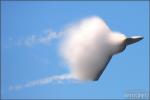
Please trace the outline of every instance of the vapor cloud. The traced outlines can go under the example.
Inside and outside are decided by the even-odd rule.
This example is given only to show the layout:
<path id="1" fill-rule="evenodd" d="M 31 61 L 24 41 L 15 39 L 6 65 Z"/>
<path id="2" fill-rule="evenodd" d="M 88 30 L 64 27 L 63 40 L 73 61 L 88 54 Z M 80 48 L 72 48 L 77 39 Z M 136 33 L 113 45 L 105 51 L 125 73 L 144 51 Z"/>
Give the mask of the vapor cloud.
<path id="1" fill-rule="evenodd" d="M 58 32 L 63 34 L 61 34 L 62 41 L 60 44 L 60 51 L 61 55 L 65 60 L 69 67 L 70 71 L 70 73 L 69 74 L 57 75 L 51 77 L 47 77 L 47 78 L 34 81 L 21 85 L 14 86 L 10 87 L 10 90 L 15 90 L 23 88 L 31 87 L 39 85 L 43 85 L 54 82 L 58 82 L 66 80 L 91 80 L 95 74 L 95 73 L 98 74 L 99 73 L 99 69 L 96 68 L 105 61 L 102 60 L 101 62 L 100 60 L 103 55 L 101 52 L 98 51 L 103 50 L 105 51 L 105 45 L 101 45 L 106 42 L 104 42 L 108 34 L 111 32 L 109 28 L 105 23 L 103 20 L 96 16 L 92 16 L 94 17 L 91 17 L 83 19 L 82 20 L 67 27 L 63 32 Z M 24 41 L 25 45 L 30 46 L 34 44 L 39 43 L 43 44 L 48 43 L 53 39 L 60 37 L 60 34 L 54 32 L 50 32 L 46 35 L 41 37 L 32 36 Z"/>
<path id="2" fill-rule="evenodd" d="M 108 54 L 105 54 L 105 53 L 107 49 L 107 39 L 108 35 L 111 31 L 104 21 L 100 18 L 96 16 L 94 16 L 92 17 L 86 18 L 72 25 L 66 29 L 65 34 L 64 40 L 62 43 L 61 48 L 61 52 L 62 56 L 68 64 L 72 74 L 76 76 L 79 80 L 94 80 L 94 76 L 95 78 L 96 76 L 102 68 L 99 68 L 100 66 L 106 64 L 103 62 L 105 62 L 104 60 L 108 58 L 101 58 Z"/>

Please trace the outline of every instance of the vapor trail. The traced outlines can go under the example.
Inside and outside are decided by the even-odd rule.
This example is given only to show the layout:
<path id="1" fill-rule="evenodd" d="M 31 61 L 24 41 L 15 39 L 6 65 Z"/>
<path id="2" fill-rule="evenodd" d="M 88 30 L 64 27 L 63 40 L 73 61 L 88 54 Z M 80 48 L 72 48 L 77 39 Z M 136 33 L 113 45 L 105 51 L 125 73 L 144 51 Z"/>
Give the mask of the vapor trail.
<path id="1" fill-rule="evenodd" d="M 24 84 L 22 84 L 11 86 L 9 88 L 10 91 L 24 89 L 24 88 L 28 88 L 37 86 L 44 85 L 52 83 L 58 83 L 59 84 L 63 82 L 64 81 L 77 80 L 76 77 L 75 77 L 71 74 L 63 74 L 61 75 L 56 75 L 47 77 L 42 79 L 36 80 L 31 81 Z"/>

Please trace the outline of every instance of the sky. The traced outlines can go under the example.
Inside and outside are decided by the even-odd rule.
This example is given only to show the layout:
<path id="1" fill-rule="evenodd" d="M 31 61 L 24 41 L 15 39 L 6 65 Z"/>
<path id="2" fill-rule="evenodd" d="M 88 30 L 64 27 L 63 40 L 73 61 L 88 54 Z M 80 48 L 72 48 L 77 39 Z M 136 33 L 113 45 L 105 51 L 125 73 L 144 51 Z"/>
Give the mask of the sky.
<path id="1" fill-rule="evenodd" d="M 15 1 L 2 1 L 1 6 L 1 98 L 6 99 L 74 99 L 122 99 L 129 98 L 127 95 L 130 93 L 148 93 L 149 89 L 149 6 L 148 1 L 104 1 L 37 1 L 39 2 L 31 1 L 21 1 L 23 2 Z M 61 32 L 67 27 L 71 24 L 90 16 L 98 16 L 104 19 L 108 25 L 113 31 L 117 31 L 123 33 L 128 36 L 139 35 L 143 36 L 145 38 L 143 40 L 133 45 L 127 47 L 125 51 L 121 53 L 114 56 L 113 57 L 99 80 L 92 82 L 60 82 L 53 82 L 48 84 L 35 86 L 16 90 L 10 90 L 10 86 L 14 86 L 20 84 L 24 84 L 34 80 L 42 79 L 50 76 L 63 74 L 69 71 L 66 64 L 62 58 L 59 53 L 59 46 L 61 42 Z"/>

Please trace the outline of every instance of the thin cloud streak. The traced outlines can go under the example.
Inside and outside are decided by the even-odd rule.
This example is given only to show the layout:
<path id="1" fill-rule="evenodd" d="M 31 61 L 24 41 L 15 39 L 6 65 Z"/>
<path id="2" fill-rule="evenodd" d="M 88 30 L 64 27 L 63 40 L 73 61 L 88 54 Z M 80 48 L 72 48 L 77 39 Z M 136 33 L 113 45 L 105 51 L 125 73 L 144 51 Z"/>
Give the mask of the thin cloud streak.
<path id="1" fill-rule="evenodd" d="M 76 77 L 71 74 L 64 74 L 60 75 L 50 76 L 42 79 L 36 80 L 23 84 L 11 86 L 9 88 L 10 91 L 24 89 L 24 88 L 28 88 L 37 86 L 44 85 L 52 83 L 62 84 L 64 81 L 68 81 L 72 80 L 77 81 Z"/>
<path id="2" fill-rule="evenodd" d="M 62 35 L 62 33 L 60 32 L 56 32 L 50 30 L 50 29 L 48 30 L 47 30 L 40 34 L 33 34 L 29 36 L 23 38 L 17 39 L 16 39 L 13 37 L 9 37 L 9 39 L 7 43 L 7 48 L 14 47 L 22 47 L 20 46 L 31 47 L 37 45 L 45 45 L 49 46 L 53 40 L 60 38 Z"/>
<path id="3" fill-rule="evenodd" d="M 46 34 L 40 36 L 34 35 L 31 36 L 26 38 L 23 42 L 24 45 L 28 46 L 32 46 L 38 44 L 42 44 L 46 45 L 50 44 L 50 43 L 52 40 L 57 38 L 60 37 L 60 34 L 56 32 L 53 32 L 49 30 L 49 31 L 46 32 Z"/>

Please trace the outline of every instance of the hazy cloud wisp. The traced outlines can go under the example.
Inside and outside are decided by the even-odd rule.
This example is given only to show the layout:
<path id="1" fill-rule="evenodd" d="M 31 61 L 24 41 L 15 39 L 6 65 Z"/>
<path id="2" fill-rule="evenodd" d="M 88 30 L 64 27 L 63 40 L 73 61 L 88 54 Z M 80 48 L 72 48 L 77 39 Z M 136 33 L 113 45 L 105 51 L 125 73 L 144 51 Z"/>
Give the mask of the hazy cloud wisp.
<path id="1" fill-rule="evenodd" d="M 64 74 L 60 75 L 56 75 L 47 77 L 42 79 L 36 80 L 34 80 L 30 82 L 28 82 L 24 84 L 14 85 L 9 87 L 9 89 L 10 91 L 24 89 L 22 88 L 36 87 L 34 86 L 44 85 L 52 83 L 53 85 L 53 83 L 57 84 L 55 83 L 60 84 L 64 82 L 64 81 L 75 80 L 76 80 L 76 77 L 71 74 Z"/>

